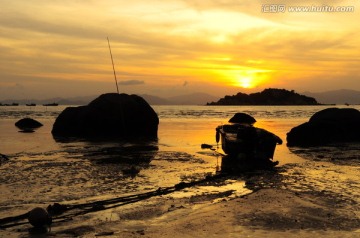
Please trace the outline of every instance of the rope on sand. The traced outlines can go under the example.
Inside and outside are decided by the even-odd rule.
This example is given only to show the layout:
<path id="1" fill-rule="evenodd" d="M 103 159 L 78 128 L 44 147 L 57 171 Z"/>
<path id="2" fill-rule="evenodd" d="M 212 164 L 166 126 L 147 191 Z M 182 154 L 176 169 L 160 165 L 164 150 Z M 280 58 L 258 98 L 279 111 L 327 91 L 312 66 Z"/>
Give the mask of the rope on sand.
<path id="1" fill-rule="evenodd" d="M 73 205 L 64 205 L 57 203 L 48 206 L 47 210 L 52 217 L 52 222 L 62 222 L 70 220 L 76 216 L 82 215 L 93 212 L 114 208 L 148 199 L 152 197 L 170 194 L 170 193 L 201 184 L 207 182 L 226 177 L 226 174 L 217 174 L 212 176 L 208 175 L 203 179 L 197 181 L 187 182 L 181 182 L 171 187 L 159 188 L 156 190 L 144 193 L 131 195 L 109 199 L 92 202 Z M 0 221 L 0 229 L 3 229 L 16 226 L 27 224 L 27 222 L 21 221 L 28 218 L 29 212 L 16 216 L 1 218 Z"/>

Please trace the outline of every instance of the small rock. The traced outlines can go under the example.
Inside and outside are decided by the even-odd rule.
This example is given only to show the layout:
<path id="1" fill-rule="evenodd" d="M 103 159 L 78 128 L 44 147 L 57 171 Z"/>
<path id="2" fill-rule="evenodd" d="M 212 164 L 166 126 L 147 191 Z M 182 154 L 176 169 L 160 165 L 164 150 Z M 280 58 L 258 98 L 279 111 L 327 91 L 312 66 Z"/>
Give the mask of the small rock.
<path id="1" fill-rule="evenodd" d="M 96 237 L 103 236 L 109 236 L 114 235 L 114 232 L 113 231 L 109 231 L 107 232 L 102 232 L 95 234 Z"/>
<path id="2" fill-rule="evenodd" d="M 143 230 L 138 230 L 135 232 L 141 235 L 145 235 L 145 231 Z"/>
<path id="3" fill-rule="evenodd" d="M 33 209 L 28 213 L 28 220 L 30 224 L 36 228 L 40 228 L 46 226 L 50 226 L 52 222 L 52 218 L 51 217 L 45 209 L 38 207 L 37 207 Z"/>
<path id="4" fill-rule="evenodd" d="M 9 162 L 9 158 L 5 155 L 0 153 L 0 165 L 3 163 L 7 162 L 8 160 Z"/>
<path id="5" fill-rule="evenodd" d="M 30 130 L 38 128 L 44 125 L 41 123 L 31 118 L 23 118 L 15 123 L 15 126 L 24 131 L 32 131 Z"/>
<path id="6" fill-rule="evenodd" d="M 57 203 L 52 204 L 54 205 L 49 205 L 47 208 L 47 212 L 52 215 L 59 215 L 66 211 L 67 209 L 68 208 L 64 205 Z"/>

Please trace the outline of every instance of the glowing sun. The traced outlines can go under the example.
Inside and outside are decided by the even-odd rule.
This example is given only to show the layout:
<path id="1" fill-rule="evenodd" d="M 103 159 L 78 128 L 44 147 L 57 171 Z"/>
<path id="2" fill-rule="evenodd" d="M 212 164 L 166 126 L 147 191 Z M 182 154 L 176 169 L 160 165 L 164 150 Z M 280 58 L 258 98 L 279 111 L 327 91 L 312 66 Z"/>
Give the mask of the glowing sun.
<path id="1" fill-rule="evenodd" d="M 238 86 L 245 88 L 253 88 L 255 86 L 252 79 L 248 77 L 243 77 L 239 79 L 238 82 Z"/>

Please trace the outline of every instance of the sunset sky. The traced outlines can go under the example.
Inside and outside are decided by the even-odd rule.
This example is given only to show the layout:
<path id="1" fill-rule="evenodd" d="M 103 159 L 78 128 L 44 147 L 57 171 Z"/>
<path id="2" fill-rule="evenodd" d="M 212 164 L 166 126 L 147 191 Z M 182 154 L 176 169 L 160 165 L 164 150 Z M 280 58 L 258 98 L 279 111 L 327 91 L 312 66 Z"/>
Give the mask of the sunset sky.
<path id="1" fill-rule="evenodd" d="M 218 96 L 240 92 L 256 92 L 268 88 L 283 88 L 300 92 L 310 91 L 317 92 L 340 89 L 349 89 L 360 90 L 360 0 L 287 0 L 278 2 L 286 3 L 285 12 L 271 13 L 263 12 L 264 4 L 276 4 L 278 0 L 126 0 L 2 0 L 0 11 L 0 99 L 15 99 L 84 96 L 116 91 L 108 45 L 106 37 L 110 39 L 120 91 L 125 93 L 148 94 L 165 97 L 198 92 L 203 92 Z M 354 6 L 354 12 L 289 12 L 290 6 Z"/>

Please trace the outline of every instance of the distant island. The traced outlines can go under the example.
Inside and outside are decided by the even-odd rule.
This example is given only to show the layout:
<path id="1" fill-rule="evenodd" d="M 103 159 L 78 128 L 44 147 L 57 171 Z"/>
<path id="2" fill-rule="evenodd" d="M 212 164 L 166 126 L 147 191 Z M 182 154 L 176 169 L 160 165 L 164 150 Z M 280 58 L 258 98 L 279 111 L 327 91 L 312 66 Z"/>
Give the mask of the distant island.
<path id="1" fill-rule="evenodd" d="M 294 90 L 279 89 L 269 88 L 257 93 L 246 94 L 239 92 L 238 94 L 230 96 L 226 96 L 220 99 L 216 102 L 207 103 L 207 105 L 319 105 L 315 98 L 310 97 L 296 93 Z"/>

